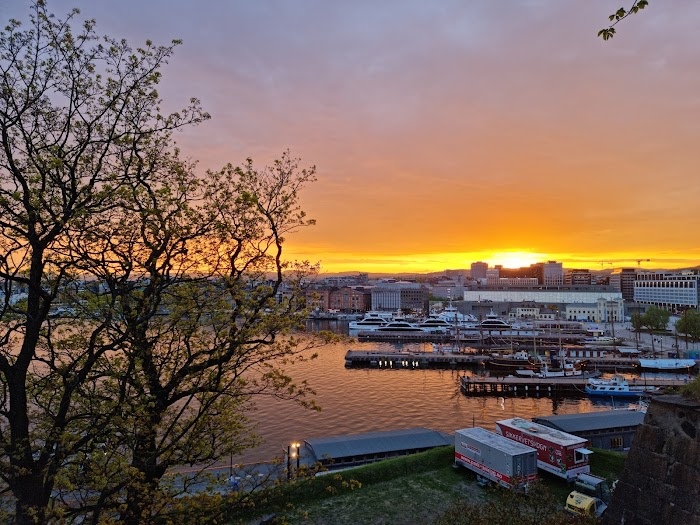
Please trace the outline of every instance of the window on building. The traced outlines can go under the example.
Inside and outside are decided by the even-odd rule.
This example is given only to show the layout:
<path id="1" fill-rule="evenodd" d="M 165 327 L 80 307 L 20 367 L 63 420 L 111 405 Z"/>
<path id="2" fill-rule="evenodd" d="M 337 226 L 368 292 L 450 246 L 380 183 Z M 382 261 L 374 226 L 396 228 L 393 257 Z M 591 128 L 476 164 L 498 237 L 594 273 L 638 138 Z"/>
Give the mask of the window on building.
<path id="1" fill-rule="evenodd" d="M 614 438 L 610 438 L 610 448 L 613 449 L 619 449 L 623 447 L 623 438 L 621 437 L 612 437 Z"/>

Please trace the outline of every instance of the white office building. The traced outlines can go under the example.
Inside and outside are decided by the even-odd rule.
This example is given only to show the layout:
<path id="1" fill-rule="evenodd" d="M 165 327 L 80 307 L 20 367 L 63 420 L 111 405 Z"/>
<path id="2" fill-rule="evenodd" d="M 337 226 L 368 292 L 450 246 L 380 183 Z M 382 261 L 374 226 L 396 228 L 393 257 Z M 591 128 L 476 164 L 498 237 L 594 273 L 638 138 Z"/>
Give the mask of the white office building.
<path id="1" fill-rule="evenodd" d="M 597 290 L 593 289 L 587 290 L 574 290 L 565 288 L 519 289 L 515 288 L 494 290 L 487 289 L 465 290 L 463 299 L 468 302 L 511 302 L 515 303 L 530 302 L 545 304 L 560 304 L 583 303 L 596 304 L 600 298 L 607 301 L 614 300 L 622 301 L 622 293 L 608 288 Z"/>
<path id="2" fill-rule="evenodd" d="M 697 309 L 700 303 L 700 270 L 688 270 L 679 272 L 645 272 L 637 274 L 634 284 L 634 302 L 648 304 L 663 308 L 673 312 L 693 308 Z"/>

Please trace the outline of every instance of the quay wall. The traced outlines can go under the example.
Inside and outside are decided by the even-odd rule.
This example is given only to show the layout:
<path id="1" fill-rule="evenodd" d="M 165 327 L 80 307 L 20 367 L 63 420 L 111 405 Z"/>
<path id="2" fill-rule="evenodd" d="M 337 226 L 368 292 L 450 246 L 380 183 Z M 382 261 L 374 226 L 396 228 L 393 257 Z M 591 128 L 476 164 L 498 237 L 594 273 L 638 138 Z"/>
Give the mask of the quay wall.
<path id="1" fill-rule="evenodd" d="M 603 525 L 621 524 L 630 525 L 648 525 L 669 524 L 700 525 L 700 403 L 677 395 L 654 396 L 644 421 L 638 428 L 621 477 L 613 494 L 613 499 L 603 519 Z"/>

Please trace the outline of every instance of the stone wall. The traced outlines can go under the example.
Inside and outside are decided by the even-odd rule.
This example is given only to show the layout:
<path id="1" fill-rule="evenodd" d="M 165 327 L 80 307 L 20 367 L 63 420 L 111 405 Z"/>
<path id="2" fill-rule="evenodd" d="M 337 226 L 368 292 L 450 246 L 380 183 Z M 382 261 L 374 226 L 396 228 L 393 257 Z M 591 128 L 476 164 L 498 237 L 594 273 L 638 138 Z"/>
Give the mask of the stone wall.
<path id="1" fill-rule="evenodd" d="M 700 403 L 675 395 L 655 396 L 650 405 L 643 424 L 638 427 L 621 477 L 614 492 L 612 501 L 603 519 L 603 525 L 623 524 L 628 525 L 700 525 Z"/>

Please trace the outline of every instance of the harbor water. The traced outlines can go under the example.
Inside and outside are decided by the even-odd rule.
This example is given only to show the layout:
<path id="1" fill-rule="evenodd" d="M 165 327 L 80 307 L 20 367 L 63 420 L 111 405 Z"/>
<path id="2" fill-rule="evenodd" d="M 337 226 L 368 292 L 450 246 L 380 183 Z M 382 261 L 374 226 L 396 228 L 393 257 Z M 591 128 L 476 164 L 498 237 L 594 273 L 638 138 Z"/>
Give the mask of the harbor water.
<path id="1" fill-rule="evenodd" d="M 265 443 L 234 459 L 236 463 L 244 463 L 265 461 L 282 456 L 288 443 L 309 438 L 367 432 L 422 427 L 449 433 L 462 428 L 478 426 L 493 430 L 497 420 L 515 417 L 531 418 L 537 416 L 606 410 L 612 408 L 611 402 L 593 401 L 584 397 L 555 399 L 544 396 L 520 397 L 466 397 L 459 392 L 459 376 L 473 372 L 463 370 L 360 368 L 346 368 L 344 356 L 348 349 L 363 350 L 385 350 L 428 349 L 429 345 L 417 343 L 402 346 L 389 343 L 361 343 L 353 341 L 326 345 L 316 350 L 318 358 L 292 366 L 288 371 L 296 381 L 307 380 L 316 393 L 315 400 L 322 409 L 316 413 L 291 402 L 267 397 L 256 398 L 256 409 L 250 416 Z M 347 322 L 315 321 L 308 326 L 313 330 L 331 330 L 347 334 Z"/>

